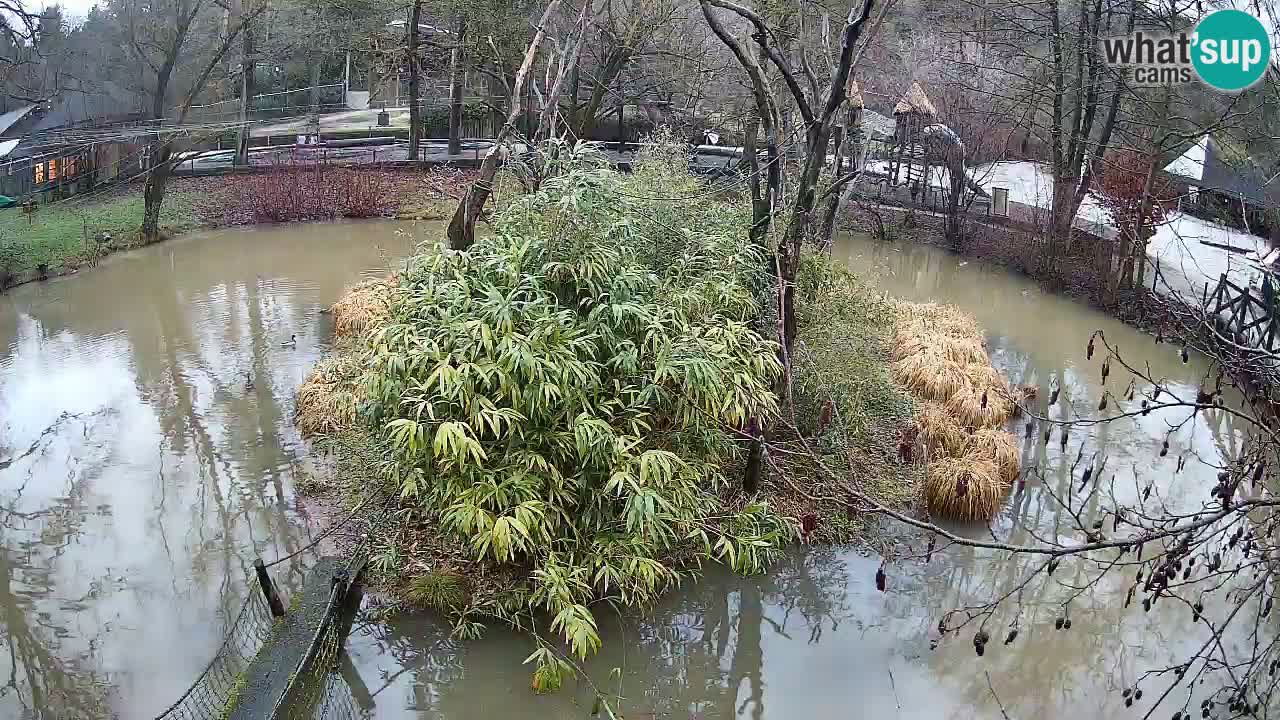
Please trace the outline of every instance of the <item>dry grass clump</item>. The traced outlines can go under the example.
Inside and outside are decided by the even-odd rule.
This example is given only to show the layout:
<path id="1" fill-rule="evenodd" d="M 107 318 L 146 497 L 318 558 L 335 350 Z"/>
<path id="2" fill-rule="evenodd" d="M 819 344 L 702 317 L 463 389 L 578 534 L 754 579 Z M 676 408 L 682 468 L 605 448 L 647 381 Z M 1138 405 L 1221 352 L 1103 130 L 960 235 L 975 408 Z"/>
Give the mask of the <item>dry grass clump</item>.
<path id="1" fill-rule="evenodd" d="M 963 338 L 974 338 L 980 343 L 983 336 L 982 328 L 972 316 L 951 305 L 941 305 L 930 303 L 912 303 L 900 305 L 899 320 L 900 326 L 904 325 L 919 334 L 935 336 L 947 336 Z"/>
<path id="2" fill-rule="evenodd" d="M 298 426 L 304 435 L 327 434 L 351 427 L 355 423 L 358 398 L 357 382 L 361 369 L 353 357 L 344 354 L 321 361 L 301 385 L 297 393 L 296 410 Z"/>
<path id="3" fill-rule="evenodd" d="M 929 463 L 924 486 L 924 498 L 931 514 L 966 521 L 988 520 L 998 512 L 1008 484 L 1004 481 L 995 462 L 984 457 L 971 454 L 959 457 L 945 456 L 936 459 Z"/>
<path id="4" fill-rule="evenodd" d="M 923 491 L 925 502 L 933 514 L 962 520 L 983 520 L 992 518 L 1019 471 L 1019 457 L 1014 437 L 1001 428 L 1017 410 L 1009 384 L 991 365 L 983 345 L 983 331 L 973 317 L 950 305 L 900 303 L 898 310 L 898 320 L 895 328 L 892 371 L 895 380 L 910 390 L 918 399 L 915 421 L 929 460 Z"/>
<path id="5" fill-rule="evenodd" d="M 332 308 L 335 336 L 348 338 L 360 336 L 378 322 L 388 316 L 391 296 L 391 290 L 396 281 L 396 276 L 392 275 L 385 279 L 365 282 L 351 288 Z"/>
<path id="6" fill-rule="evenodd" d="M 962 452 L 968 437 L 963 427 L 958 424 L 944 405 L 933 401 L 925 400 L 917 402 L 915 420 L 920 432 L 918 436 L 930 457 L 942 454 L 957 454 Z"/>
<path id="7" fill-rule="evenodd" d="M 918 353 L 893 363 L 892 369 L 895 380 L 910 390 L 919 399 L 945 402 L 955 394 L 967 386 L 969 381 L 965 366 L 951 360 L 934 355 Z"/>
<path id="8" fill-rule="evenodd" d="M 962 387 L 947 400 L 945 404 L 954 417 L 967 429 L 975 429 L 1000 427 L 1013 416 L 1014 404 L 1005 396 L 997 393 L 995 388 L 980 389 L 970 384 Z"/>
<path id="9" fill-rule="evenodd" d="M 1017 479 L 1020 471 L 1020 461 L 1019 450 L 1016 439 L 1011 433 L 996 428 L 982 428 L 966 437 L 961 450 L 962 454 L 992 459 L 1004 481 L 1010 484 Z"/>
<path id="10" fill-rule="evenodd" d="M 987 355 L 980 339 L 972 337 L 961 337 L 948 335 L 930 336 L 917 331 L 911 326 L 899 327 L 895 335 L 892 356 L 895 361 L 902 361 L 915 356 L 926 355 L 937 355 L 962 365 L 986 363 Z"/>

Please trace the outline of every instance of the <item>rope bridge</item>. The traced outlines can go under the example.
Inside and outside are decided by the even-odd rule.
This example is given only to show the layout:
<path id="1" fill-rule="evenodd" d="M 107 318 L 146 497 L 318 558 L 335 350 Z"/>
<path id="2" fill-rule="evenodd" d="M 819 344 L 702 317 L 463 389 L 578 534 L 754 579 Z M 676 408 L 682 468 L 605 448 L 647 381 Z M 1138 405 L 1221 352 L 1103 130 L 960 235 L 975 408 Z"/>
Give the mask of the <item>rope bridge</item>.
<path id="1" fill-rule="evenodd" d="M 387 521 L 397 498 L 393 495 L 370 507 L 367 495 L 346 518 L 326 529 L 306 546 L 271 563 L 255 562 L 256 577 L 246 581 L 249 589 L 216 654 L 193 684 L 155 720 L 340 720 L 362 718 L 372 706 L 371 700 L 342 649 L 360 599 L 359 579 L 369 559 L 370 537 Z M 309 570 L 303 585 L 294 595 L 287 612 L 271 580 L 267 569 L 309 550 L 342 527 L 359 518 L 365 526 L 361 541 L 342 557 L 321 557 Z"/>

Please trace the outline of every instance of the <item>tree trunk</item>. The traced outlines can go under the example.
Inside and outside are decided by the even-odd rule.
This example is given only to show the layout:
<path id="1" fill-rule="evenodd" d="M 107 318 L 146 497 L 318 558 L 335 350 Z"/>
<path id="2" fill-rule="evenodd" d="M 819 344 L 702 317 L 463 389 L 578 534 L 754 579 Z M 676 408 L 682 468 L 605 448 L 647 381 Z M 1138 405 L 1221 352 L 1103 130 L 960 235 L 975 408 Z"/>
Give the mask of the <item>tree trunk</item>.
<path id="1" fill-rule="evenodd" d="M 579 124 L 573 128 L 579 139 L 586 140 L 594 132 L 599 115 L 604 105 L 608 92 L 608 88 L 615 82 L 631 55 L 623 50 L 616 50 L 606 58 L 598 75 L 592 77 L 593 87 L 592 94 L 585 107 L 578 109 L 576 113 Z"/>
<path id="2" fill-rule="evenodd" d="M 580 69 L 577 63 L 571 68 L 568 80 L 569 86 L 568 92 L 569 98 L 569 103 L 567 108 L 566 123 L 570 133 L 577 133 L 579 126 L 579 100 L 578 96 L 580 89 Z M 574 139 L 581 139 L 580 136 Z"/>
<path id="3" fill-rule="evenodd" d="M 421 0 L 414 0 L 411 9 L 408 27 L 407 43 L 408 71 L 409 75 L 408 86 L 410 111 L 409 116 L 409 141 L 408 156 L 411 161 L 419 160 L 419 149 L 421 141 L 420 91 L 418 45 L 419 34 L 418 30 L 422 4 Z"/>
<path id="4" fill-rule="evenodd" d="M 450 94 L 448 154 L 458 156 L 461 152 L 461 138 L 463 107 L 463 92 L 461 64 L 462 60 L 462 54 L 461 45 L 464 40 L 466 29 L 466 22 L 465 17 L 460 17 L 457 24 L 456 37 L 454 38 L 455 46 L 451 51 L 450 58 Z"/>
<path id="5" fill-rule="evenodd" d="M 252 99 L 256 92 L 254 53 L 254 35 L 247 25 L 243 31 L 242 46 L 242 59 L 241 98 L 235 162 L 240 165 L 249 165 L 248 151 L 251 132 L 248 124 L 252 105 Z"/>
<path id="6" fill-rule="evenodd" d="M 819 244 L 823 250 L 829 251 L 835 226 L 835 219 L 839 209 L 842 196 L 842 187 L 836 187 L 836 183 L 840 182 L 843 170 L 843 161 L 846 129 L 842 126 L 836 126 L 833 130 L 833 149 L 834 165 L 832 181 L 833 185 L 828 191 L 826 205 L 824 209 L 819 239 Z"/>
<path id="7" fill-rule="evenodd" d="M 310 70 L 310 99 L 309 99 L 311 114 L 318 116 L 320 109 L 320 89 L 322 62 L 323 56 L 316 54 L 312 59 L 312 64 Z"/>
<path id="8" fill-rule="evenodd" d="M 151 243 L 160 240 L 160 213 L 165 195 L 171 168 L 169 164 L 172 154 L 171 143 L 158 140 L 151 145 L 152 169 L 148 174 L 144 189 L 144 215 L 141 231 L 143 243 Z"/>
<path id="9" fill-rule="evenodd" d="M 528 136 L 536 140 L 560 136 L 556 131 L 556 117 L 559 110 L 559 100 L 564 82 L 568 74 L 576 71 L 586 35 L 589 20 L 590 3 L 584 3 L 575 24 L 573 42 L 567 56 L 561 59 L 561 65 L 547 91 L 547 95 L 537 121 L 536 128 L 526 128 Z M 531 82 L 530 87 L 535 86 Z"/>
<path id="10" fill-rule="evenodd" d="M 1135 289 L 1142 290 L 1145 286 L 1145 272 L 1147 261 L 1145 250 L 1147 241 L 1144 235 L 1136 244 L 1135 249 L 1135 261 L 1137 264 Z"/>
<path id="11" fill-rule="evenodd" d="M 962 241 L 962 228 L 961 201 L 965 186 L 965 177 L 962 162 L 957 173 L 956 163 L 952 163 L 948 171 L 950 181 L 947 201 L 945 233 L 949 244 L 954 248 L 958 248 Z"/>

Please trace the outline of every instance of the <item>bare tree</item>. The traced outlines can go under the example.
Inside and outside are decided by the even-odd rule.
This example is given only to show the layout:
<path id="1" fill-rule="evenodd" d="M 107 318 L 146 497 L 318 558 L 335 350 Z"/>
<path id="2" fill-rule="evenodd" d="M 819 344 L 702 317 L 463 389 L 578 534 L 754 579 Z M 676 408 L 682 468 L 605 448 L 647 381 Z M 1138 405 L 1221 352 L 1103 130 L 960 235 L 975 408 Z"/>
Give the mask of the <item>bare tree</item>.
<path id="1" fill-rule="evenodd" d="M 143 65 L 148 76 L 149 116 L 156 121 L 169 120 L 180 127 L 210 78 L 247 24 L 267 9 L 265 3 L 229 22 L 224 30 L 218 30 L 222 19 L 221 8 L 207 0 L 163 0 L 143 3 L 138 0 L 127 0 L 124 9 L 127 23 L 126 38 L 136 60 Z M 173 145 L 180 132 L 180 128 L 162 129 L 158 124 L 148 153 L 152 164 L 144 189 L 144 214 L 140 233 L 145 241 L 156 241 L 160 235 L 159 217 L 167 185 L 173 166 Z M 169 100 L 178 98 L 175 112 L 169 116 Z M 185 80 L 184 87 L 177 87 L 175 79 Z"/>
<path id="2" fill-rule="evenodd" d="M 507 154 L 505 142 L 514 132 L 521 108 L 524 87 L 540 46 L 546 34 L 546 29 L 559 4 L 559 0 L 551 0 L 540 19 L 532 39 L 526 50 L 522 64 L 516 74 L 512 95 L 512 103 L 505 122 L 496 135 L 480 167 L 479 176 L 467 189 L 460 201 L 451 220 L 447 233 L 449 248 L 456 250 L 465 250 L 473 244 L 475 239 L 475 226 L 492 191 L 493 183 L 500 165 Z"/>
<path id="3" fill-rule="evenodd" d="M 420 83 L 421 63 L 419 52 L 419 44 L 422 6 L 422 0 L 413 0 L 406 29 L 406 39 L 409 103 L 409 160 L 418 160 L 422 129 L 421 108 L 421 87 Z"/>
<path id="4" fill-rule="evenodd" d="M 457 156 L 461 151 L 461 140 L 463 101 L 463 55 L 466 41 L 467 25 L 465 15 L 459 14 L 455 27 L 454 46 L 450 52 L 449 76 L 450 80 L 448 154 Z"/>

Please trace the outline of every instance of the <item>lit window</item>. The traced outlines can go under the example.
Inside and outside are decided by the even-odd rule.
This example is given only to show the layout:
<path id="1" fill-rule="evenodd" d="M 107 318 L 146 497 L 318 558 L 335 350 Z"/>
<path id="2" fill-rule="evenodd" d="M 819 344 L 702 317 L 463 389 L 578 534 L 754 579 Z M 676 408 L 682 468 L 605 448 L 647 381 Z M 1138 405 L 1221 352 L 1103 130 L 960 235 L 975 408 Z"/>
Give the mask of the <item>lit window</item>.
<path id="1" fill-rule="evenodd" d="M 34 181 L 36 184 L 40 184 L 44 182 L 44 163 L 37 163 L 34 167 Z"/>
<path id="2" fill-rule="evenodd" d="M 77 163 L 75 157 L 69 157 L 63 159 L 63 173 L 64 177 L 74 176 L 76 173 L 76 167 Z"/>
<path id="3" fill-rule="evenodd" d="M 48 175 L 50 181 L 58 179 L 58 163 L 57 159 L 51 159 L 48 163 Z"/>

